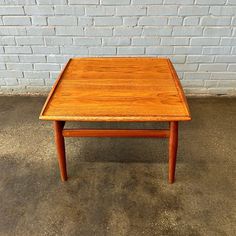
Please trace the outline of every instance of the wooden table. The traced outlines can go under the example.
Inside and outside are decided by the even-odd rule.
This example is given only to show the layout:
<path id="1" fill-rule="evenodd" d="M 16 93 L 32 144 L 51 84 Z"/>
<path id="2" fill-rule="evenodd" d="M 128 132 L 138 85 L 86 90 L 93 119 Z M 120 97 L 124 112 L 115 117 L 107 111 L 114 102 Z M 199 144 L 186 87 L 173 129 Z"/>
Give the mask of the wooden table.
<path id="1" fill-rule="evenodd" d="M 177 75 L 173 66 L 169 59 L 146 58 L 75 58 L 69 60 L 56 82 L 49 95 L 44 105 L 39 119 L 54 121 L 55 141 L 57 149 L 60 172 L 62 181 L 67 181 L 67 176 L 64 137 L 144 137 L 169 138 L 169 183 L 173 183 L 175 176 L 175 170 L 178 139 L 178 121 L 187 121 L 191 120 L 190 114 L 186 99 Z M 155 130 L 129 130 L 65 129 L 63 124 L 67 121 L 112 122 L 169 122 L 169 129 Z"/>

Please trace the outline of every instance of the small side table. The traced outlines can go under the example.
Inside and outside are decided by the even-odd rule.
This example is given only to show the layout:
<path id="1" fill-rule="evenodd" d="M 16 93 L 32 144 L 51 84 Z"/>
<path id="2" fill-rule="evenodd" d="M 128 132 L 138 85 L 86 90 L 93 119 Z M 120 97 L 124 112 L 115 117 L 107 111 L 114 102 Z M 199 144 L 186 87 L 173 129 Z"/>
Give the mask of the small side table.
<path id="1" fill-rule="evenodd" d="M 44 105 L 39 118 L 43 120 L 48 120 L 53 121 L 57 151 L 61 177 L 62 181 L 67 181 L 66 159 L 64 137 L 144 137 L 169 138 L 169 183 L 173 183 L 175 178 L 175 171 L 178 141 L 178 122 L 191 120 L 190 114 L 187 102 L 179 80 L 175 70 L 170 60 L 163 58 L 109 58 L 105 57 L 103 58 L 76 58 L 70 59 L 64 68 L 52 89 Z M 85 129 L 64 129 L 65 121 L 83 122 L 81 121 L 98 122 L 169 122 L 169 128 L 158 130 L 137 130 Z"/>

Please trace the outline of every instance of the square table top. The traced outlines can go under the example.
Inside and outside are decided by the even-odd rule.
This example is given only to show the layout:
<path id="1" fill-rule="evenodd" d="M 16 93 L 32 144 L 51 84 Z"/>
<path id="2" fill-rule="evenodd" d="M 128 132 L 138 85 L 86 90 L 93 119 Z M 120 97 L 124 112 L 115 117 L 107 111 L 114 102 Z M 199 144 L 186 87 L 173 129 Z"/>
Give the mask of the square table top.
<path id="1" fill-rule="evenodd" d="M 179 121 L 190 120 L 191 118 L 187 102 L 179 80 L 174 68 L 170 60 L 163 58 L 152 58 L 114 57 L 112 58 L 105 57 L 101 58 L 74 58 L 69 60 L 53 87 L 45 103 L 39 118 L 45 120 L 78 121 Z"/>

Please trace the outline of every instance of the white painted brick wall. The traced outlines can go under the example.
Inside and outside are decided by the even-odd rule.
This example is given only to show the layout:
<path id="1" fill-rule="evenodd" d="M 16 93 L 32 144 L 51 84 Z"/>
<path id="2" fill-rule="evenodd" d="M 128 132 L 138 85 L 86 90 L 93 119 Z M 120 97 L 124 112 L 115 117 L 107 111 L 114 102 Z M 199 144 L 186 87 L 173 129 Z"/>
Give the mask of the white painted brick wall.
<path id="1" fill-rule="evenodd" d="M 5 92 L 40 92 L 49 90 L 62 67 L 70 57 L 105 56 L 141 56 L 168 57 L 172 60 L 179 75 L 184 88 L 187 93 L 224 94 L 236 94 L 236 0 L 13 0 L 0 0 L 0 91 Z"/>

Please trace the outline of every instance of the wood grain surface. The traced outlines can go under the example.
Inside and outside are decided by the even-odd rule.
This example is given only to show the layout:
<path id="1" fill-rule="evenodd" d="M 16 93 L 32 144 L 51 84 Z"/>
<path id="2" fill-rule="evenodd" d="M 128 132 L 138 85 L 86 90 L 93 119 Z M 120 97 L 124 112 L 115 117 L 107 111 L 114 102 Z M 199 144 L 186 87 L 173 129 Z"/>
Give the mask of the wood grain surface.
<path id="1" fill-rule="evenodd" d="M 47 120 L 80 121 L 171 121 L 190 120 L 191 118 L 187 102 L 177 75 L 172 64 L 169 59 L 151 58 L 74 58 L 69 61 L 60 75 L 48 97 L 40 115 L 40 119 Z"/>

